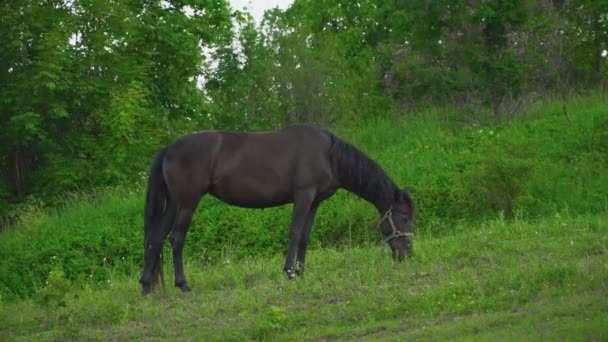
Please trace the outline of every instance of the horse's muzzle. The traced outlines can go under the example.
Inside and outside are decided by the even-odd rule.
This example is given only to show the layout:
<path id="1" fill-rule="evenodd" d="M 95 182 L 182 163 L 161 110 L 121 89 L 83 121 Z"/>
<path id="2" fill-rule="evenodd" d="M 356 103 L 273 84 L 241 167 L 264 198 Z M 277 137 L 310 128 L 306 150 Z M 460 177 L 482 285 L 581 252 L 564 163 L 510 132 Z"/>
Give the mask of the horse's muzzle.
<path id="1" fill-rule="evenodd" d="M 412 257 L 413 253 L 413 249 L 405 249 L 393 248 L 392 251 L 392 258 L 396 261 L 403 261 L 407 258 L 408 258 Z"/>

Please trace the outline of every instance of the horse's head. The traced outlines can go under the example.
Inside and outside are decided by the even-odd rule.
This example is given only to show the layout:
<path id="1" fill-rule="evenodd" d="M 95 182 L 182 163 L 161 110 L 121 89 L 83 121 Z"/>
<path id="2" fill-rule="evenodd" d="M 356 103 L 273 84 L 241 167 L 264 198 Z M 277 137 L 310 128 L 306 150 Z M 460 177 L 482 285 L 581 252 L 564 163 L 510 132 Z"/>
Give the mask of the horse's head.
<path id="1" fill-rule="evenodd" d="M 392 250 L 393 259 L 401 261 L 406 257 L 412 256 L 413 250 L 413 244 L 415 225 L 415 205 L 411 197 L 408 189 L 403 190 L 396 190 L 395 195 L 394 202 L 386 212 L 380 222 L 380 229 L 382 233 L 384 242 L 388 243 Z"/>

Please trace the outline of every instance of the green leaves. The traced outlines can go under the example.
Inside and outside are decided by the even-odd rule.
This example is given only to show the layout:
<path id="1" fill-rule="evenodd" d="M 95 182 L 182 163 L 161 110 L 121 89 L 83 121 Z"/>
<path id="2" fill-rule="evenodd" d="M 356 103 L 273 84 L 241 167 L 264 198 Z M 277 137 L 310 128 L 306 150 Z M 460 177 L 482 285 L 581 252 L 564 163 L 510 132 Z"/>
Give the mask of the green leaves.
<path id="1" fill-rule="evenodd" d="M 45 133 L 42 127 L 42 118 L 39 113 L 31 112 L 26 112 L 24 113 L 15 115 L 10 118 L 8 127 L 11 135 L 14 140 L 16 145 L 27 145 L 31 140 L 36 138 L 41 139 L 45 137 Z"/>
<path id="2" fill-rule="evenodd" d="M 530 97 L 545 93 L 552 95 L 565 92 L 572 86 L 591 87 L 606 81 L 608 60 L 600 55 L 608 48 L 608 7 L 605 1 L 496 0 L 482 1 L 423 0 L 401 1 L 296 0 L 288 10 L 270 9 L 259 27 L 247 13 L 232 12 L 226 0 L 113 1 L 97 0 L 3 2 L 0 6 L 0 121 L 0 169 L 6 188 L 29 188 L 32 192 L 49 193 L 129 180 L 133 169 L 145 170 L 153 151 L 179 135 L 204 128 L 267 129 L 295 122 L 313 122 L 323 125 L 348 125 L 400 114 L 404 109 L 447 105 L 463 112 L 458 119 L 468 121 L 482 111 L 491 110 L 497 122 L 516 115 Z M 8 177 L 13 152 L 21 151 L 21 174 Z M 16 186 L 14 177 L 33 186 Z"/>
<path id="3" fill-rule="evenodd" d="M 58 307 L 64 307 L 66 304 L 66 297 L 70 290 L 70 285 L 69 281 L 65 277 L 65 273 L 61 270 L 52 270 L 50 273 L 46 282 L 46 285 L 41 292 L 40 296 L 40 300 L 43 305 L 52 310 Z"/>
<path id="4" fill-rule="evenodd" d="M 54 1 L 4 2 L 0 7 L 0 104 L 0 123 L 4 129 L 0 133 L 0 168 L 10 169 L 7 156 L 18 147 L 34 163 L 19 161 L 23 166 L 16 178 L 30 183 L 32 192 L 61 193 L 65 190 L 124 181 L 133 175 L 133 169 L 145 169 L 153 152 L 180 132 L 192 130 L 192 125 L 185 130 L 183 123 L 196 113 L 206 114 L 208 105 L 196 82 L 201 73 L 203 57 L 201 47 L 227 41 L 232 34 L 228 4 L 224 1 L 109 2 L 102 0 L 77 0 L 73 1 Z M 9 172 L 1 171 L 3 177 Z"/>

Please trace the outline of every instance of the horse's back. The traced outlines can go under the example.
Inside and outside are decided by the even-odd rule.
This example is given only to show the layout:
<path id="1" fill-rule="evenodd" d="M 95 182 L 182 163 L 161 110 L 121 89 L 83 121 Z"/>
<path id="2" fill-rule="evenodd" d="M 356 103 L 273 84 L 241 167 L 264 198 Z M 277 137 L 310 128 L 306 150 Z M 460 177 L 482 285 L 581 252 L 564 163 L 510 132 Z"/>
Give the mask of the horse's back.
<path id="1" fill-rule="evenodd" d="M 331 165 L 329 159 L 332 136 L 322 129 L 311 125 L 296 125 L 274 131 L 260 132 L 216 131 L 204 131 L 182 137 L 169 147 L 164 166 L 164 170 L 168 185 L 176 192 L 175 196 L 191 199 L 208 192 L 230 204 L 248 207 L 269 207 L 292 202 L 294 193 L 301 189 L 311 189 L 322 191 L 333 186 Z"/>
<path id="2" fill-rule="evenodd" d="M 186 135 L 178 139 L 168 147 L 167 158 L 176 160 L 185 167 L 191 167 L 195 164 L 211 164 L 216 157 L 229 159 L 236 156 L 242 157 L 249 156 L 262 162 L 265 157 L 275 160 L 279 158 L 289 158 L 293 160 L 293 154 L 304 156 L 311 154 L 318 156 L 329 150 L 332 137 L 327 131 L 313 125 L 299 124 L 272 131 L 254 132 L 229 131 L 225 130 L 207 130 Z"/>

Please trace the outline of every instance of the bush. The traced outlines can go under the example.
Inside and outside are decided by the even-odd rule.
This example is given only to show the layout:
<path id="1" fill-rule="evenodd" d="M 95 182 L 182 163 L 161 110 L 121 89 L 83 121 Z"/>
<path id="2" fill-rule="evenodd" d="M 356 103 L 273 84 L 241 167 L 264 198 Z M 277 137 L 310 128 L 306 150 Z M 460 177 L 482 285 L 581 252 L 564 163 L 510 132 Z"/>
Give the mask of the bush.
<path id="1" fill-rule="evenodd" d="M 66 296 L 70 290 L 70 286 L 69 282 L 65 278 L 64 272 L 60 270 L 54 270 L 50 272 L 47 280 L 46 285 L 42 290 L 40 294 L 40 300 L 42 304 L 50 308 L 54 308 L 61 307 L 66 305 Z"/>

